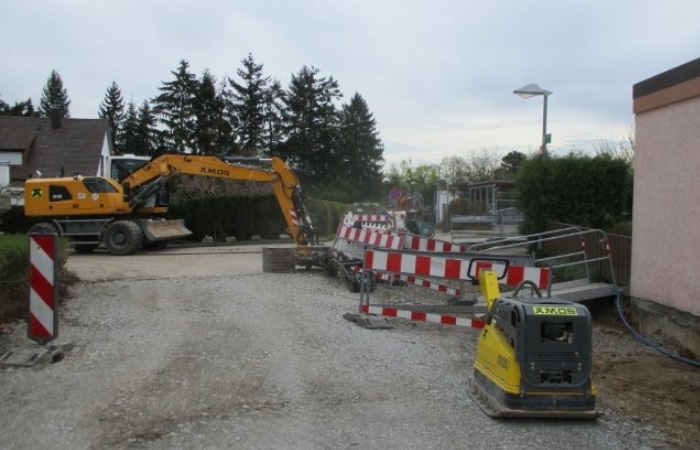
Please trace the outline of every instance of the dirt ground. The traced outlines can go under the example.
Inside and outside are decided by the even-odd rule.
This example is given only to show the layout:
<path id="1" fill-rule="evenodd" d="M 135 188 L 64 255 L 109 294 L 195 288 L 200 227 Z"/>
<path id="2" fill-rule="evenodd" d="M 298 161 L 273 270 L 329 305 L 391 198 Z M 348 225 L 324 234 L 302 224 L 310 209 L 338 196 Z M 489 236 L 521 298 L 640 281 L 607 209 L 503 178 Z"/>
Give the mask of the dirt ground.
<path id="1" fill-rule="evenodd" d="M 653 425 L 662 431 L 667 442 L 672 448 L 695 449 L 700 443 L 700 370 L 689 364 L 675 360 L 659 353 L 647 346 L 639 344 L 619 318 L 614 306 L 602 311 L 594 311 L 594 379 L 597 390 L 598 405 L 603 411 L 608 410 L 630 417 L 644 425 Z M 595 346 L 595 340 L 619 340 L 621 344 L 617 350 L 611 345 Z M 676 354 L 672 348 L 667 348 L 671 353 Z"/>

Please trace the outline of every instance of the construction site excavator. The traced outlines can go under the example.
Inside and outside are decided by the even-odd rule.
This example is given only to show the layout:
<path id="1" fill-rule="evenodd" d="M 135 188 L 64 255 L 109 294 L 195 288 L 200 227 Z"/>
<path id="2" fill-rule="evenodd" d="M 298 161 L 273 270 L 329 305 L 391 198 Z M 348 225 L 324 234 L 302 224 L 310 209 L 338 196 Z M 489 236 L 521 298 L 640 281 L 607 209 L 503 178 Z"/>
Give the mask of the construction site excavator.
<path id="1" fill-rule="evenodd" d="M 191 175 L 270 184 L 286 221 L 288 232 L 298 247 L 311 247 L 319 245 L 316 231 L 306 210 L 298 177 L 283 160 L 274 157 L 270 159 L 181 154 L 164 154 L 154 158 L 128 175 L 120 183 L 108 177 L 80 176 L 53 178 L 31 178 L 25 181 L 25 215 L 41 219 L 29 231 L 56 233 L 73 241 L 75 250 L 79 252 L 89 252 L 102 245 L 113 255 L 127 255 L 143 247 L 156 246 L 165 242 L 191 235 L 181 219 L 165 219 L 168 208 L 165 185 L 177 175 Z"/>
<path id="2" fill-rule="evenodd" d="M 488 308 L 486 323 L 478 339 L 473 377 L 469 383 L 469 395 L 487 415 L 497 418 L 553 418 L 592 419 L 598 416 L 595 406 L 596 392 L 592 379 L 592 318 L 587 308 L 583 305 L 552 298 L 543 298 L 536 285 L 529 281 L 524 281 L 507 297 L 501 295 L 496 274 L 490 270 L 483 270 L 478 274 L 479 286 Z M 532 297 L 518 297 L 519 293 L 529 288 L 537 295 Z"/>

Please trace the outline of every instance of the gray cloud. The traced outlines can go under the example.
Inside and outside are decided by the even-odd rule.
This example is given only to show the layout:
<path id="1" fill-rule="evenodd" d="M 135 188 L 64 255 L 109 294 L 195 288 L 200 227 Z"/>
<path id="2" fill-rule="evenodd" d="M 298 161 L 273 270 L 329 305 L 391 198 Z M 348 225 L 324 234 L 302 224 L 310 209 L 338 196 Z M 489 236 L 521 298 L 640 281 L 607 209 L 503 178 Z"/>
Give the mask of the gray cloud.
<path id="1" fill-rule="evenodd" d="M 632 129 L 632 84 L 698 57 L 700 4 L 692 0 L 649 1 L 551 0 L 510 2 L 445 0 L 439 2 L 386 0 L 284 1 L 134 1 L 108 2 L 39 0 L 30 2 L 13 1 L 3 7 L 5 35 L 14 37 L 0 51 L 4 69 L 0 73 L 0 98 L 10 103 L 31 97 L 36 104 L 51 70 L 59 71 L 70 96 L 72 117 L 95 117 L 109 83 L 117 81 L 126 100 L 139 103 L 156 95 L 161 82 L 171 79 L 180 59 L 188 60 L 194 73 L 209 69 L 216 77 L 233 76 L 249 51 L 268 75 L 286 84 L 303 65 L 319 67 L 322 76 L 334 76 L 346 98 L 360 92 L 375 115 L 388 162 L 410 159 L 417 163 L 438 162 L 442 157 L 487 147 L 502 152 L 537 148 L 541 129 L 541 98 L 524 100 L 512 94 L 513 89 L 534 81 L 551 92 L 549 126 L 553 136 L 552 150 L 565 151 L 607 139 L 624 139 Z"/>

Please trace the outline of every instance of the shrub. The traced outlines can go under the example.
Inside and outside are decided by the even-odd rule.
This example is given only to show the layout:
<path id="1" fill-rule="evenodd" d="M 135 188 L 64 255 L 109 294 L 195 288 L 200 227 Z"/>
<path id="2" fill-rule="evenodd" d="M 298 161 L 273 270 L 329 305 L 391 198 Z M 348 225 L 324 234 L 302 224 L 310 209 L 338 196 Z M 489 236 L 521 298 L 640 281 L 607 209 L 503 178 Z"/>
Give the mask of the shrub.
<path id="1" fill-rule="evenodd" d="M 9 322 L 24 317 L 28 314 L 29 280 L 29 244 L 27 235 L 20 234 L 0 235 L 0 322 Z M 67 270 L 65 266 L 67 258 L 67 245 L 64 240 L 60 240 L 58 254 L 56 258 L 59 277 L 58 283 L 59 295 L 59 303 L 68 298 L 70 285 L 76 282 L 77 278 L 74 274 Z"/>

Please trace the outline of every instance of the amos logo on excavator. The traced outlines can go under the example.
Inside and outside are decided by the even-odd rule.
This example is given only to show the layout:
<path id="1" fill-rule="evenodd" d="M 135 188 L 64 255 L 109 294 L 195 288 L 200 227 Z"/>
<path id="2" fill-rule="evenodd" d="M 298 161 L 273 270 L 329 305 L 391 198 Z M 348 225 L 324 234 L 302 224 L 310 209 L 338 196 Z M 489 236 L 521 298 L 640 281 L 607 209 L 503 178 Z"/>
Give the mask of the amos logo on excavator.
<path id="1" fill-rule="evenodd" d="M 201 166 L 199 174 L 211 175 L 224 176 L 229 176 L 231 171 L 227 170 L 213 168 L 202 167 Z"/>

